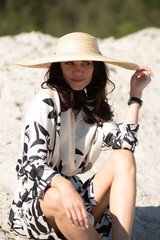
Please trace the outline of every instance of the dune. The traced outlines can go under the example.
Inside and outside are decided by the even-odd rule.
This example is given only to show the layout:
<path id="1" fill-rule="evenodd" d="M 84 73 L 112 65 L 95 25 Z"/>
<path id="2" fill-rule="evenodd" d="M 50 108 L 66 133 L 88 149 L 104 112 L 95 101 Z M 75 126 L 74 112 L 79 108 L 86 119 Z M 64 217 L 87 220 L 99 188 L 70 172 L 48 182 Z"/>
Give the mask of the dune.
<path id="1" fill-rule="evenodd" d="M 143 96 L 143 105 L 140 111 L 140 116 L 139 121 L 140 125 L 139 136 L 139 144 L 136 149 L 135 153 L 137 168 L 137 193 L 136 206 L 132 236 L 132 240 L 140 239 L 141 240 L 160 240 L 160 166 L 159 162 L 160 154 L 160 82 L 159 78 L 160 72 L 160 29 L 156 28 L 147 28 L 119 39 L 112 37 L 104 39 L 98 39 L 101 52 L 110 57 L 131 61 L 135 62 L 141 66 L 148 66 L 152 72 L 152 82 L 145 90 Z M 22 60 L 26 60 L 53 55 L 57 39 L 49 35 L 38 32 L 32 32 L 30 33 L 23 33 L 13 36 L 0 37 L 0 145 L 1 143 L 0 153 L 0 239 L 9 240 L 23 240 L 24 238 L 15 235 L 11 232 L 7 223 L 8 219 L 8 214 L 15 190 L 18 184 L 16 178 L 15 167 L 20 147 L 20 136 L 24 121 L 26 111 L 35 94 L 39 91 L 46 70 L 42 69 L 32 69 L 19 67 L 15 63 Z M 110 79 L 115 83 L 116 87 L 115 91 L 111 94 L 111 103 L 114 107 L 115 119 L 120 122 L 122 121 L 126 110 L 129 96 L 129 80 L 134 72 L 109 65 L 110 75 Z M 81 177 L 85 178 L 94 173 L 97 168 L 103 163 L 103 153 L 90 172 Z"/>

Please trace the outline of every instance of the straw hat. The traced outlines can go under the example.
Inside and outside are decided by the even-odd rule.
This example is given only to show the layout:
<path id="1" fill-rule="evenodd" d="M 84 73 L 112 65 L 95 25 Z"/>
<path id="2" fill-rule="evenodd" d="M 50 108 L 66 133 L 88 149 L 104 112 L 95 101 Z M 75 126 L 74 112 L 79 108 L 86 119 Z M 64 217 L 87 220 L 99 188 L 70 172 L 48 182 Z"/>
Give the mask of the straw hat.
<path id="1" fill-rule="evenodd" d="M 59 38 L 56 49 L 56 51 L 53 55 L 49 57 L 32 60 L 25 62 L 21 62 L 17 63 L 18 65 L 26 67 L 35 68 L 48 68 L 53 62 L 74 61 L 79 61 L 83 60 L 90 61 L 102 61 L 106 63 L 116 65 L 120 67 L 132 70 L 137 70 L 140 68 L 137 64 L 125 61 L 110 58 L 101 54 L 99 50 L 98 44 L 96 38 L 88 34 L 80 32 L 73 32 L 75 33 L 70 33 Z"/>

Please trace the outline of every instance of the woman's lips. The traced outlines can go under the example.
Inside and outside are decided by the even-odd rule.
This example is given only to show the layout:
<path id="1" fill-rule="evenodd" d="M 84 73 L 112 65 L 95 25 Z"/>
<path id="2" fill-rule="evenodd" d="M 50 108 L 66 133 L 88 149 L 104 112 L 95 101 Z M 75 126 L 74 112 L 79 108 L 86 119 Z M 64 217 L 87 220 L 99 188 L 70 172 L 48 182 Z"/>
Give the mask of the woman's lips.
<path id="1" fill-rule="evenodd" d="M 84 79 L 80 79 L 76 78 L 77 79 L 70 79 L 74 82 L 80 82 L 84 81 Z"/>

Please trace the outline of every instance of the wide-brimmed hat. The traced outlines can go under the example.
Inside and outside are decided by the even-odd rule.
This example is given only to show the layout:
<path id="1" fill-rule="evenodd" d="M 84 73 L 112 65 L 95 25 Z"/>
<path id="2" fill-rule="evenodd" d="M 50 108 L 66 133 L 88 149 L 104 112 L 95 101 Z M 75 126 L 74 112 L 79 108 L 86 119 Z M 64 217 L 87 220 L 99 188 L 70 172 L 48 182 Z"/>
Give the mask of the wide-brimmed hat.
<path id="1" fill-rule="evenodd" d="M 100 61 L 104 62 L 108 64 L 116 65 L 123 68 L 131 70 L 138 70 L 139 66 L 136 64 L 131 62 L 114 59 L 103 55 L 101 53 L 98 46 L 97 39 L 94 37 L 86 33 L 78 32 L 74 32 L 65 35 L 60 38 L 59 39 L 57 44 L 56 51 L 54 54 L 49 57 L 36 59 L 24 62 L 18 62 L 17 64 L 21 66 L 33 68 L 48 68 L 51 64 L 52 63 L 56 62 L 73 61 Z"/>

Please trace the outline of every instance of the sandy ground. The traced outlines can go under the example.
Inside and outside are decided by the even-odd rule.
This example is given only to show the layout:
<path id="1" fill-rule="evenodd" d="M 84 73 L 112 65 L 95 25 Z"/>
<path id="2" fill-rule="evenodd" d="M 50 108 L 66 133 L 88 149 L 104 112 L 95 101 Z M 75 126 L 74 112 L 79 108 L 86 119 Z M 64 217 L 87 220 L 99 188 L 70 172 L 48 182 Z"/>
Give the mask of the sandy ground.
<path id="1" fill-rule="evenodd" d="M 149 87 L 144 91 L 143 98 L 144 104 L 140 111 L 140 118 L 139 145 L 137 146 L 135 154 L 137 166 L 137 195 L 136 208 L 132 236 L 132 240 L 160 240 L 160 166 L 159 162 L 160 150 L 159 144 L 160 140 L 160 81 L 159 77 L 160 73 L 160 29 L 152 28 L 148 28 L 117 40 L 112 37 L 105 39 L 99 39 L 100 49 L 103 54 L 116 58 L 133 61 L 142 66 L 149 66 L 152 71 L 152 76 L 153 80 Z M 49 56 L 54 52 L 57 39 L 48 35 L 37 32 L 27 33 L 23 33 L 13 36 L 0 37 L 0 147 L 0 217 L 0 240 L 9 240 L 13 239 L 20 240 L 25 239 L 14 235 L 9 230 L 7 222 L 8 214 L 11 203 L 17 184 L 15 172 L 15 167 L 20 145 L 20 135 L 23 124 L 26 111 L 33 97 L 40 90 L 40 84 L 43 80 L 45 70 L 21 68 L 15 65 L 15 62 L 40 57 Z M 114 106 L 115 114 L 115 119 L 122 122 L 127 107 L 127 103 L 129 95 L 129 81 L 133 72 L 119 68 L 120 67 L 109 66 L 110 72 L 110 78 L 116 85 L 116 89 L 112 95 L 112 102 Z M 90 176 L 102 164 L 103 158 L 103 154 L 90 172 L 81 177 L 83 178 Z"/>

